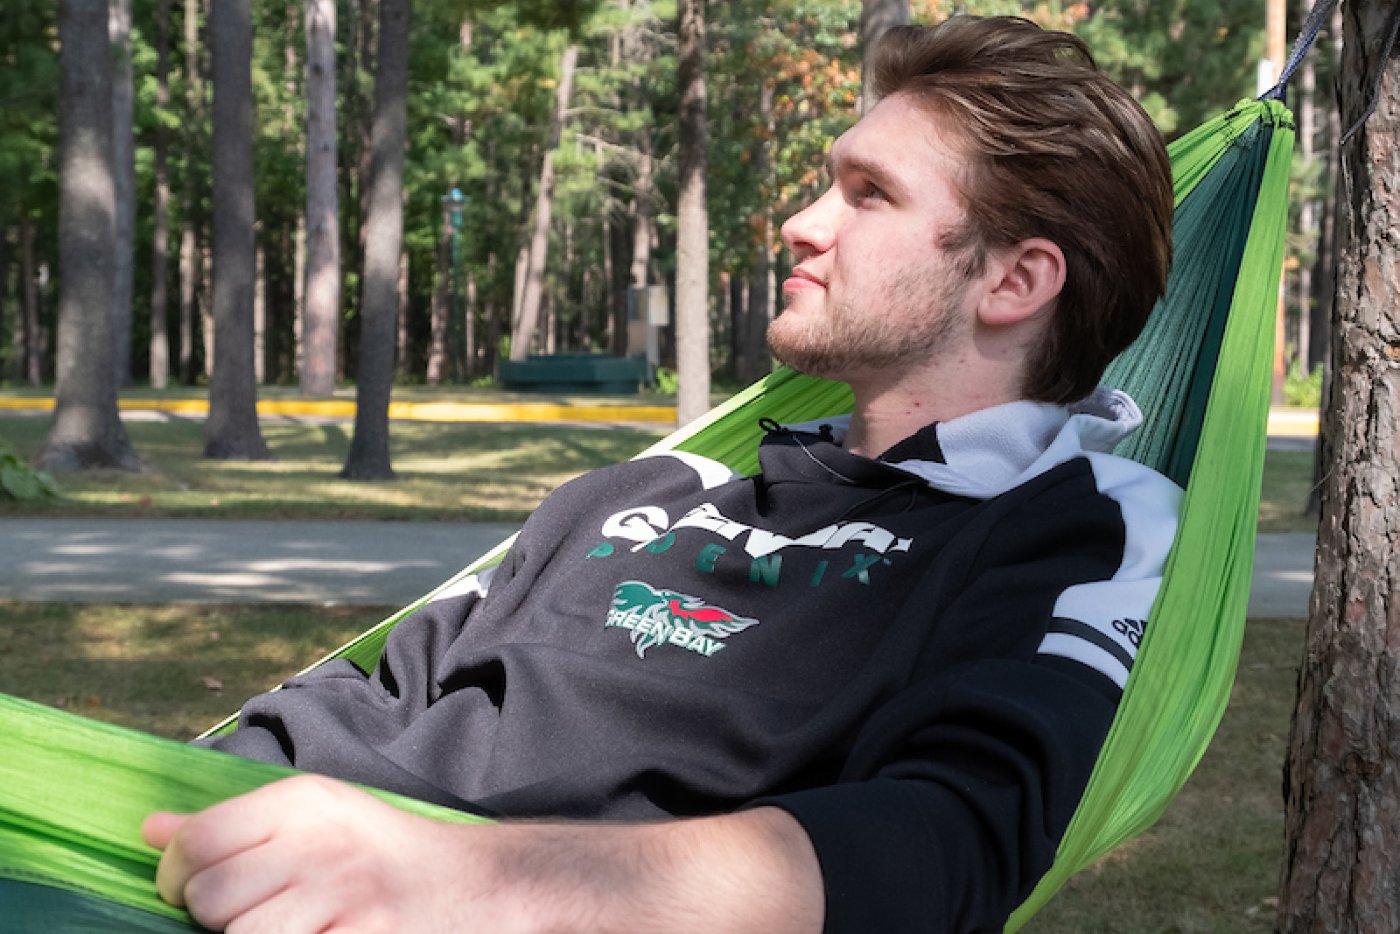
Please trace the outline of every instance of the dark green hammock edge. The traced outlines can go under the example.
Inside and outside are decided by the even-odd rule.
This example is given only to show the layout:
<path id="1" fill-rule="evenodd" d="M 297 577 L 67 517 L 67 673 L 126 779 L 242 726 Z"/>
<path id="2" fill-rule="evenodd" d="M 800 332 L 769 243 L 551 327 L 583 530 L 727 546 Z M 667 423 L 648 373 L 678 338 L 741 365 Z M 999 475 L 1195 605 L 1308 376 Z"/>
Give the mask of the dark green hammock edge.
<path id="1" fill-rule="evenodd" d="M 1177 200 L 1174 269 L 1168 290 L 1140 340 L 1112 365 L 1105 381 L 1128 390 L 1143 406 L 1147 424 L 1119 450 L 1188 484 L 1181 525 L 1128 689 L 1088 787 L 1051 870 L 1007 925 L 1014 931 L 1075 872 L 1155 821 L 1199 760 L 1224 710 L 1237 661 L 1249 588 L 1269 398 L 1277 286 L 1282 259 L 1288 173 L 1293 141 L 1292 117 L 1280 102 L 1247 101 L 1171 144 Z M 193 930 L 187 914 L 158 900 L 153 881 L 158 854 L 140 841 L 139 823 L 152 809 L 195 810 L 285 776 L 287 770 L 177 743 L 0 695 L 0 931 Z M 852 399 L 847 387 L 781 370 L 652 448 L 697 451 L 747 473 L 755 470 L 760 416 L 793 423 L 848 411 Z M 389 629 L 426 597 L 332 654 L 368 668 L 376 663 Z M 376 793 L 412 811 L 458 822 L 470 817 L 388 794 Z M 458 578 L 501 559 L 506 542 L 458 574 Z"/>

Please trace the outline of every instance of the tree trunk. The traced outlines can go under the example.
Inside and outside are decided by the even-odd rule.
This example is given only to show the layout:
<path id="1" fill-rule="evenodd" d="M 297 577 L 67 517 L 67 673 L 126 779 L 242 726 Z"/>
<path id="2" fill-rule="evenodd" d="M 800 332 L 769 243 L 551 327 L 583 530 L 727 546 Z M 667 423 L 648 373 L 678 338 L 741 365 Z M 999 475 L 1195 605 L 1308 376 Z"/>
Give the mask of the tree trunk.
<path id="1" fill-rule="evenodd" d="M 184 141 L 186 160 L 182 190 L 183 209 L 179 263 L 180 285 L 179 362 L 181 381 L 187 385 L 193 385 L 197 379 L 198 369 L 195 354 L 195 325 L 202 275 L 202 246 L 199 232 L 200 214 L 192 166 L 196 164 L 202 147 L 198 129 L 203 124 L 204 104 L 203 78 L 199 63 L 199 0 L 184 0 L 184 37 L 186 100 Z"/>
<path id="2" fill-rule="evenodd" d="M 520 305 L 520 312 L 513 328 L 510 359 L 523 360 L 528 356 L 539 321 L 542 298 L 555 184 L 554 154 L 559 145 L 569 102 L 578 52 L 577 45 L 570 44 L 561 56 L 560 77 L 557 89 L 555 110 L 544 154 Z"/>
<path id="3" fill-rule="evenodd" d="M 266 251 L 260 243 L 255 250 L 255 275 L 253 313 L 253 362 L 254 384 L 260 385 L 266 382 L 267 366 L 268 307 L 267 296 L 267 276 Z"/>
<path id="4" fill-rule="evenodd" d="M 167 386 L 169 374 L 169 347 L 167 323 L 169 212 L 170 188 L 167 165 L 167 135 L 163 120 L 158 118 L 155 127 L 153 152 L 154 184 L 152 215 L 152 250 L 149 355 L 149 380 L 152 388 L 163 389 Z M 170 106 L 169 77 L 169 0 L 154 0 L 157 27 L 156 102 L 158 116 L 163 116 Z"/>
<path id="5" fill-rule="evenodd" d="M 637 134 L 638 161 L 633 208 L 634 219 L 631 258 L 628 277 L 629 285 L 638 302 L 645 301 L 646 289 L 651 285 L 650 262 L 655 208 L 653 202 L 651 135 L 644 126 Z"/>
<path id="6" fill-rule="evenodd" d="M 1313 276 L 1314 298 L 1313 331 L 1309 344 L 1309 370 L 1326 362 L 1330 355 L 1329 346 L 1336 271 L 1338 265 L 1336 224 L 1340 188 L 1339 147 L 1341 132 L 1341 117 L 1337 107 L 1330 105 L 1333 97 L 1329 94 L 1326 108 L 1327 170 L 1330 182 L 1320 224 L 1317 260 Z M 1335 66 L 1342 58 L 1342 12 L 1339 4 L 1333 11 L 1330 22 L 1332 60 Z"/>
<path id="7" fill-rule="evenodd" d="M 196 382 L 196 362 L 194 352 L 194 323 L 196 319 L 196 304 L 198 275 L 197 262 L 200 247 L 196 242 L 196 229 L 192 220 L 187 217 L 182 226 L 179 256 L 180 300 L 179 333 L 179 369 L 181 381 L 188 386 Z"/>
<path id="8" fill-rule="evenodd" d="M 131 448 L 118 414 L 116 389 L 111 361 L 111 302 L 113 285 L 115 202 L 112 163 L 112 100 L 106 0 L 62 0 L 59 9 L 60 68 L 59 211 L 59 259 L 61 270 L 58 317 L 58 337 L 54 417 L 38 459 L 41 467 L 52 470 L 76 470 L 103 467 L 137 470 L 141 466 Z"/>
<path id="9" fill-rule="evenodd" d="M 113 114 L 112 134 L 114 195 L 115 201 L 113 290 L 111 302 L 112 330 L 111 362 L 118 390 L 130 383 L 135 229 L 135 147 L 133 117 L 133 85 L 131 55 L 131 0 L 109 0 L 109 35 L 112 64 L 111 99 Z"/>
<path id="10" fill-rule="evenodd" d="M 8 331 L 9 343 L 8 353 L 6 353 L 3 343 L 0 343 L 0 360 L 4 360 L 4 367 L 0 369 L 0 379 L 12 378 L 17 381 L 21 378 L 23 353 L 22 332 L 22 313 L 18 301 L 10 302 L 9 275 L 11 263 L 11 250 L 9 240 L 9 228 L 0 221 L 0 332 Z M 7 321 L 7 309 L 14 308 L 14 322 Z"/>
<path id="11" fill-rule="evenodd" d="M 446 378 L 448 358 L 447 335 L 449 324 L 449 302 L 452 252 L 451 245 L 452 229 L 448 213 L 444 210 L 437 252 L 437 278 L 430 306 L 430 337 L 426 365 L 425 383 L 434 386 L 441 384 Z"/>
<path id="12" fill-rule="evenodd" d="M 393 376 L 393 340 L 396 317 L 397 277 L 403 225 L 403 183 L 410 0 L 381 0 L 374 118 L 371 136 L 372 155 L 367 187 L 368 192 L 357 386 L 357 406 L 352 446 L 340 476 L 358 480 L 392 479 L 394 475 L 390 461 L 388 412 Z"/>
<path id="13" fill-rule="evenodd" d="M 25 379 L 33 386 L 41 386 L 43 379 L 44 340 L 41 326 L 36 265 L 34 250 L 34 230 L 32 218 L 27 211 L 21 211 L 20 224 L 20 273 L 22 280 L 21 296 L 25 338 L 24 343 Z"/>
<path id="14" fill-rule="evenodd" d="M 743 331 L 739 337 L 740 353 L 739 381 L 744 384 L 752 383 L 772 372 L 771 356 L 767 344 L 767 329 L 776 308 L 776 289 L 771 250 L 774 234 L 772 202 L 777 187 L 771 146 L 776 137 L 774 109 L 775 86 L 772 82 L 764 81 L 759 90 L 759 114 L 766 130 L 756 141 L 752 160 L 753 176 L 770 196 L 762 199 L 761 214 L 757 221 L 759 239 L 750 273 L 747 304 L 742 311 Z"/>
<path id="15" fill-rule="evenodd" d="M 879 37 L 891 27 L 909 23 L 909 0 L 862 0 L 860 28 L 862 47 L 862 112 L 867 112 L 875 103 L 868 78 L 873 62 L 873 54 Z"/>
<path id="16" fill-rule="evenodd" d="M 306 0 L 306 50 L 307 152 L 305 309 L 303 315 L 303 364 L 299 378 L 302 396 L 329 396 L 335 390 L 341 283 L 337 178 L 336 85 L 336 12 L 334 0 Z"/>
<path id="17" fill-rule="evenodd" d="M 1400 807 L 1400 705 L 1395 704 L 1400 677 L 1400 546 L 1400 341 L 1400 314 L 1393 297 L 1400 292 L 1400 244 L 1393 227 L 1400 208 L 1400 61 L 1379 56 L 1392 4 L 1376 0 L 1350 0 L 1344 7 L 1346 34 L 1340 93 L 1344 124 L 1359 118 L 1369 97 L 1368 73 L 1385 69 L 1376 112 L 1343 152 L 1342 244 L 1333 335 L 1332 404 L 1325 417 L 1332 462 L 1325 481 L 1316 579 L 1285 775 L 1286 827 L 1278 930 L 1283 931 L 1400 931 L 1400 837 L 1394 832 Z"/>
<path id="18" fill-rule="evenodd" d="M 678 48 L 678 90 L 680 95 L 675 318 L 678 381 L 678 424 L 686 424 L 708 411 L 710 382 L 708 283 L 708 218 L 706 201 L 707 135 L 705 0 L 681 0 L 679 10 Z"/>
<path id="19" fill-rule="evenodd" d="M 213 164 L 212 168 L 214 365 L 211 373 L 204 454 L 208 458 L 250 460 L 271 457 L 261 434 L 256 409 L 254 306 L 256 274 L 253 153 L 254 123 L 251 78 L 252 30 L 250 0 L 219 0 L 212 4 L 210 23 L 213 100 Z"/>
<path id="20" fill-rule="evenodd" d="M 1310 169 L 1315 165 L 1316 110 L 1314 105 L 1316 84 L 1316 77 L 1313 56 L 1307 56 L 1300 66 L 1296 109 L 1298 154 L 1302 165 Z M 1294 322 L 1294 359 L 1305 374 L 1308 371 L 1306 362 L 1310 355 L 1311 321 L 1313 310 L 1312 266 L 1307 261 L 1298 264 L 1294 301 L 1297 316 Z M 1304 239 L 1314 237 L 1316 230 L 1317 202 L 1311 195 L 1300 200 L 1298 230 Z M 1308 0 L 1301 0 L 1301 15 L 1305 18 L 1312 4 Z M 1314 253 L 1320 244 L 1314 239 L 1313 245 Z"/>
<path id="21" fill-rule="evenodd" d="M 410 356 L 409 338 L 410 295 L 410 263 L 408 251 L 404 250 L 401 254 L 397 287 L 395 346 L 395 371 L 398 376 L 408 376 L 407 363 Z"/>
<path id="22" fill-rule="evenodd" d="M 623 356 L 629 352 L 628 317 L 629 264 L 627 258 L 628 231 L 622 224 L 609 221 L 607 230 L 609 267 L 607 271 L 609 293 L 611 350 L 614 355 Z"/>
<path id="23" fill-rule="evenodd" d="M 464 348 L 463 375 L 468 383 L 477 376 L 478 364 L 477 360 L 478 354 L 476 320 L 476 312 L 478 295 L 474 269 L 468 265 L 465 273 Z"/>

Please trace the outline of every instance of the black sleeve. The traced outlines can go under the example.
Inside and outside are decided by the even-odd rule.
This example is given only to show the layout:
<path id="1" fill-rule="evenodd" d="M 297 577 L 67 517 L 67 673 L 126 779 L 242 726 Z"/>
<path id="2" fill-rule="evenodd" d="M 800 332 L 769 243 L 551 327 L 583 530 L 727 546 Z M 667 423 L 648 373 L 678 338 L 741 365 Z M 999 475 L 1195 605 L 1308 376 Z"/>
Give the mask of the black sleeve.
<path id="1" fill-rule="evenodd" d="M 864 734 L 873 737 L 900 737 L 897 746 L 877 738 L 855 750 L 848 772 L 872 776 L 759 801 L 784 808 L 802 824 L 816 848 L 826 888 L 827 933 L 923 930 L 946 932 L 1000 930 L 1011 910 L 1024 899 L 1048 867 L 1085 786 L 1116 707 L 1112 691 L 1070 673 L 1055 659 L 1048 663 L 993 661 L 965 665 L 956 676 L 907 692 L 877 715 Z"/>
<path id="2" fill-rule="evenodd" d="M 769 799 L 798 819 L 813 840 L 824 876 L 828 933 L 925 930 L 944 932 L 1001 930 L 1009 914 L 1026 898 L 1049 866 L 1084 791 L 1115 713 L 1176 532 L 1176 495 L 1164 479 L 1135 469 L 1106 497 L 1102 489 L 1068 500 L 1048 495 L 1007 514 L 984 543 L 965 589 L 934 624 L 987 641 L 989 651 L 940 672 L 933 665 L 863 722 L 837 784 Z M 1012 651 L 997 640 L 1013 630 L 1024 638 Z"/>

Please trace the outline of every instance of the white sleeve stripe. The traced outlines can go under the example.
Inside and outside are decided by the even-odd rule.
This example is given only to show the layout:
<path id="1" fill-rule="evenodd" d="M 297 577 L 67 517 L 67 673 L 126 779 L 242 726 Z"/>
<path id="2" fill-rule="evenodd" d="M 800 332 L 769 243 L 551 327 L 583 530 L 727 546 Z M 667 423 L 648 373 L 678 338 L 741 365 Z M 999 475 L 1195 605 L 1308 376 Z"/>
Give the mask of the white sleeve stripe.
<path id="1" fill-rule="evenodd" d="M 1037 650 L 1039 654 L 1058 656 L 1078 662 L 1102 674 L 1113 682 L 1121 689 L 1126 685 L 1129 669 L 1112 654 L 1084 639 L 1059 633 L 1048 633 Z"/>

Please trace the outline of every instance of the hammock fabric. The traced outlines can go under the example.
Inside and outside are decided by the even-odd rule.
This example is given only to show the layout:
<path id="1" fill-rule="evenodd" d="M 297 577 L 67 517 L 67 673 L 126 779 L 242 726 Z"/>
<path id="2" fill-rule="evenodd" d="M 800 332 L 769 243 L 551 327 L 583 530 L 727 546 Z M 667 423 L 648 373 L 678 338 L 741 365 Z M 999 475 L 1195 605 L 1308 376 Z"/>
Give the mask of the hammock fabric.
<path id="1" fill-rule="evenodd" d="M 1175 263 L 1169 286 L 1140 340 L 1113 364 L 1105 381 L 1129 391 L 1142 405 L 1147 422 L 1120 450 L 1188 486 L 1180 526 L 1160 594 L 1115 722 L 1053 867 L 1007 925 L 1015 931 L 1075 872 L 1156 820 L 1199 760 L 1225 708 L 1241 642 L 1251 571 L 1270 386 L 1277 285 L 1282 260 L 1288 174 L 1293 141 L 1291 114 L 1278 101 L 1246 101 L 1171 145 L 1176 197 Z M 157 899 L 153 882 L 158 854 L 140 842 L 139 823 L 152 809 L 195 810 L 285 776 L 288 771 L 114 727 L 0 695 L 0 902 L 0 929 L 60 931 L 180 931 L 193 929 L 189 916 Z M 791 423 L 848 411 L 852 399 L 846 387 L 781 370 L 652 448 L 697 451 L 748 474 L 755 470 L 760 416 Z M 334 653 L 367 668 L 375 665 L 388 632 L 412 605 Z M 412 810 L 458 821 L 472 818 L 387 794 L 385 798 Z M 500 560 L 508 541 L 464 570 L 460 577 Z"/>

